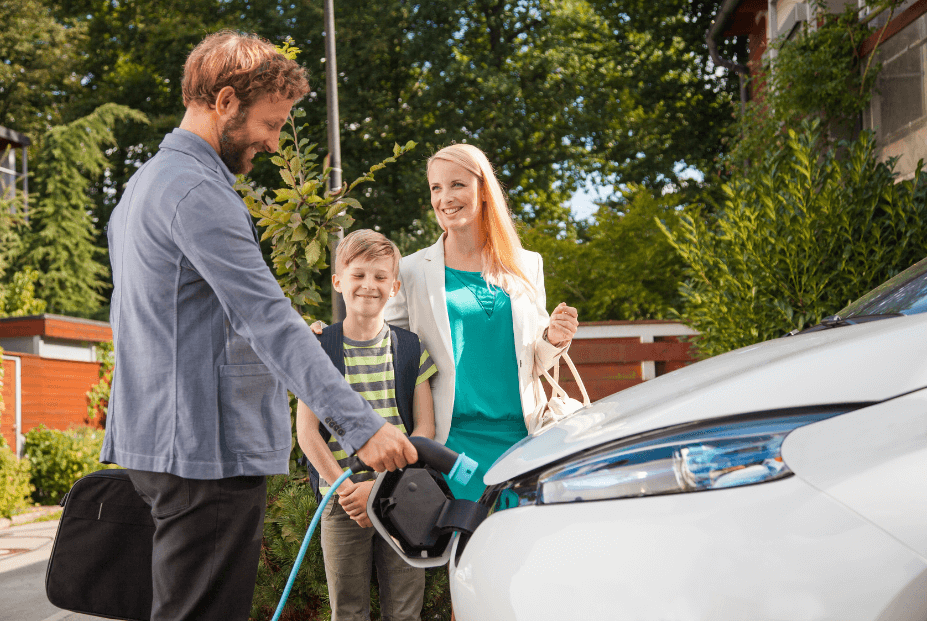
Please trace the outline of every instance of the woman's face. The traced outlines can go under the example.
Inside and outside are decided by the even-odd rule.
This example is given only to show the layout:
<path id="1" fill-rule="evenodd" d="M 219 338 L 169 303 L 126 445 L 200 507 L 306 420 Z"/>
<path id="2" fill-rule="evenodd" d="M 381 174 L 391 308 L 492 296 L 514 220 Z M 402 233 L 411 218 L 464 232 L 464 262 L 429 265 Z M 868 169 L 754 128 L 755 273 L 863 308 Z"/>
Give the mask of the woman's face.
<path id="1" fill-rule="evenodd" d="M 478 177 L 459 165 L 444 159 L 435 159 L 428 168 L 428 178 L 432 205 L 435 211 L 440 226 L 446 231 L 454 230 L 459 231 L 479 225 L 482 201 Z"/>

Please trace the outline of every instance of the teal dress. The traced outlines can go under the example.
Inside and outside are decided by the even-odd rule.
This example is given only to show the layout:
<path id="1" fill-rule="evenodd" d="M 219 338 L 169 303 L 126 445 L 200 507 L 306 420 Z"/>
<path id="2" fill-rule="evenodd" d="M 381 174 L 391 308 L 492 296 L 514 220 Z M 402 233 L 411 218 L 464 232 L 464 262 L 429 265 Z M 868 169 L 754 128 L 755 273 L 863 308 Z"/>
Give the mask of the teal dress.
<path id="1" fill-rule="evenodd" d="M 478 500 L 484 489 L 483 477 L 491 465 L 515 443 L 527 436 L 520 395 L 511 303 L 508 295 L 498 287 L 489 287 L 479 272 L 462 271 L 445 267 L 445 286 L 455 368 L 455 397 L 450 430 L 446 446 L 477 461 L 479 466 L 467 486 L 449 482 L 455 497 L 461 499 Z"/>

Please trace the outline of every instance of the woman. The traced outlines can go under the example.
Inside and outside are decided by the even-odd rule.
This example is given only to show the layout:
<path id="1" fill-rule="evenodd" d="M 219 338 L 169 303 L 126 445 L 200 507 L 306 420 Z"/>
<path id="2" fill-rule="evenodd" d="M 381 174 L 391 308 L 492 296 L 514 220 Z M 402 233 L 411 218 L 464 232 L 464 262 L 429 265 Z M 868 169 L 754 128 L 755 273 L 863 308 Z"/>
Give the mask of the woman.
<path id="1" fill-rule="evenodd" d="M 547 312 L 541 255 L 522 249 L 502 189 L 485 154 L 473 145 L 455 144 L 442 149 L 429 159 L 427 169 L 432 205 L 444 235 L 432 246 L 400 260 L 400 292 L 386 305 L 385 321 L 417 333 L 440 370 L 432 384 L 436 422 L 435 439 L 479 462 L 479 468 L 467 486 L 449 483 L 456 498 L 478 500 L 483 490 L 483 475 L 501 454 L 526 435 L 525 415 L 537 408 L 531 379 L 536 353 L 546 369 L 551 367 L 557 354 L 567 348 L 577 329 L 577 310 L 561 302 L 550 317 Z"/>

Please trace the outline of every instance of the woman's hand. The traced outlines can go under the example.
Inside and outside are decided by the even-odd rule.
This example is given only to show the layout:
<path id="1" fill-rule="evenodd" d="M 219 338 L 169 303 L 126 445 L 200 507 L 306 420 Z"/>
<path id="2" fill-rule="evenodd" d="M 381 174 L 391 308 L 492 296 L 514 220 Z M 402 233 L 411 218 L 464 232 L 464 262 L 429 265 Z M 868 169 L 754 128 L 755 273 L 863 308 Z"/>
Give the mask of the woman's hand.
<path id="1" fill-rule="evenodd" d="M 578 326 L 578 312 L 576 308 L 568 306 L 566 303 L 560 303 L 551 314 L 549 326 L 547 332 L 547 338 L 550 343 L 556 347 L 560 347 L 571 341 L 577 330 Z"/>
<path id="2" fill-rule="evenodd" d="M 310 323 L 310 328 L 315 335 L 321 335 L 323 328 L 327 327 L 327 324 L 320 320 L 317 320 L 311 324 Z"/>

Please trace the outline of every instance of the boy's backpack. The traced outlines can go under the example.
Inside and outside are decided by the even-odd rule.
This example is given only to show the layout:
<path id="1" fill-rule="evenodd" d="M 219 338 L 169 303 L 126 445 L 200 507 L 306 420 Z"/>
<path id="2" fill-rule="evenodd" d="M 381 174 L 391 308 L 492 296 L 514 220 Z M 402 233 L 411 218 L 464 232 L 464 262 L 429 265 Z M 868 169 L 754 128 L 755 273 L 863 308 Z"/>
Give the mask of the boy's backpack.
<path id="1" fill-rule="evenodd" d="M 413 398 L 417 380 L 421 353 L 419 337 L 410 331 L 390 325 L 391 345 L 395 383 L 395 395 L 398 413 L 408 433 L 414 428 Z M 345 372 L 342 322 L 325 327 L 318 337 L 321 345 L 339 372 L 344 376 Z M 319 489 L 319 472 L 305 459 L 309 472 L 310 483 L 318 501 L 322 499 Z M 332 434 L 323 424 L 319 422 L 319 433 L 327 443 Z"/>

